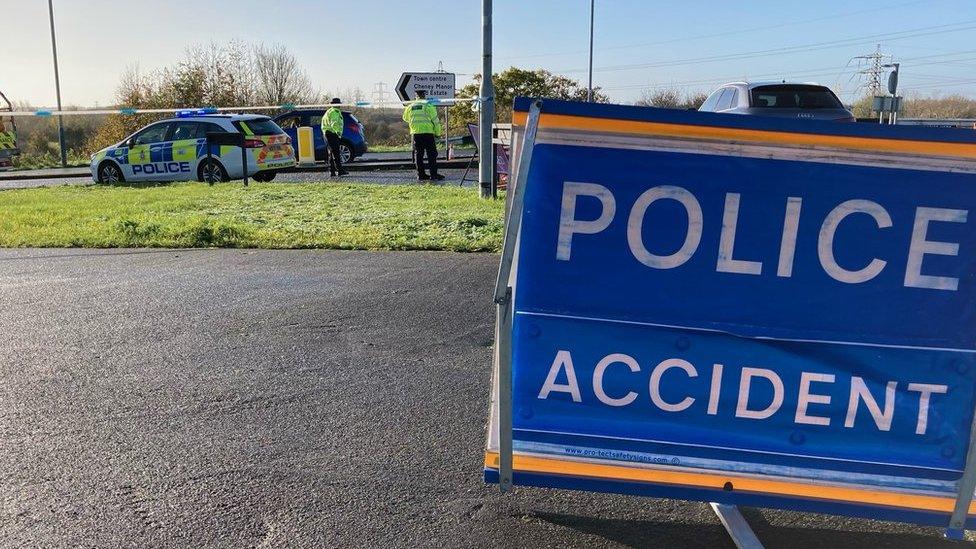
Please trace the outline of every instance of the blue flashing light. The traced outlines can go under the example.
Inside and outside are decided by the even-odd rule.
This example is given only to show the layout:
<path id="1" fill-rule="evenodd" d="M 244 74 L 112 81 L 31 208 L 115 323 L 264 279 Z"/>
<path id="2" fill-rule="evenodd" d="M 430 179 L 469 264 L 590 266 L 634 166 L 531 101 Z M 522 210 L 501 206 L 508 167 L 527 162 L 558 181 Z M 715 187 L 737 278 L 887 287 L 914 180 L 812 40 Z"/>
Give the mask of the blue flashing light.
<path id="1" fill-rule="evenodd" d="M 52 115 L 51 111 L 47 110 L 38 110 L 34 112 L 36 116 L 48 117 Z"/>
<path id="2" fill-rule="evenodd" d="M 215 114 L 218 112 L 216 108 L 210 107 L 205 108 L 191 109 L 180 110 L 175 113 L 175 117 L 180 118 L 184 118 L 205 115 L 211 114 Z"/>

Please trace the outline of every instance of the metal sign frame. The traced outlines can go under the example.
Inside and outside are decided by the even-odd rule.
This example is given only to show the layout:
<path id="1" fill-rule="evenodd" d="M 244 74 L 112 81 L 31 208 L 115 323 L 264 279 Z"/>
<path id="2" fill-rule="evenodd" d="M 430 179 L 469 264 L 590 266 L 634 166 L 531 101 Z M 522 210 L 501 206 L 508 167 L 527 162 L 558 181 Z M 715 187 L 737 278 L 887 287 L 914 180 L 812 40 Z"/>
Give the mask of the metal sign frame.
<path id="1" fill-rule="evenodd" d="M 495 380 L 498 421 L 498 480 L 501 491 L 510 491 L 513 485 L 513 425 L 512 336 L 515 286 L 514 273 L 527 184 L 543 103 L 535 99 L 530 106 L 524 130 L 524 138 L 516 144 L 514 187 L 509 189 L 502 254 L 493 296 L 496 307 L 496 327 Z M 974 419 L 970 426 L 970 438 L 966 453 L 965 466 L 958 483 L 954 507 L 944 533 L 948 539 L 965 540 L 965 527 L 976 488 L 976 408 L 974 408 Z M 734 505 L 715 503 L 711 505 L 739 547 L 762 547 Z"/>
<path id="2" fill-rule="evenodd" d="M 496 331 L 499 397 L 500 487 L 503 492 L 511 489 L 513 476 L 512 419 L 512 336 L 514 282 L 511 278 L 523 208 L 526 182 L 531 161 L 542 106 L 542 102 L 537 100 L 532 105 L 529 112 L 524 144 L 520 152 L 519 168 L 506 221 L 502 255 L 493 296 L 496 307 Z"/>

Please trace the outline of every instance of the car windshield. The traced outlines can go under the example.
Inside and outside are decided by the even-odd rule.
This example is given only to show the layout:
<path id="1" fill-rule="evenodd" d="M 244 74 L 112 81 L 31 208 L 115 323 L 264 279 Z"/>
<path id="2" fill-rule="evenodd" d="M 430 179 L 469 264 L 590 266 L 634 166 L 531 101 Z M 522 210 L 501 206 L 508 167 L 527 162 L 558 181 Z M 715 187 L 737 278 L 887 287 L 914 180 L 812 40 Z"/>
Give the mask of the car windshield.
<path id="1" fill-rule="evenodd" d="M 822 86 L 774 85 L 756 87 L 751 90 L 751 106 L 757 108 L 822 109 L 840 109 L 844 107 L 830 90 Z"/>
<path id="2" fill-rule="evenodd" d="M 270 135 L 276 135 L 284 133 L 282 129 L 274 122 L 268 118 L 258 118 L 256 119 L 251 119 L 238 121 L 234 121 L 234 125 L 239 128 L 241 124 L 245 124 L 250 130 L 250 134 L 259 136 Z M 244 133 L 249 133 L 245 131 Z"/>

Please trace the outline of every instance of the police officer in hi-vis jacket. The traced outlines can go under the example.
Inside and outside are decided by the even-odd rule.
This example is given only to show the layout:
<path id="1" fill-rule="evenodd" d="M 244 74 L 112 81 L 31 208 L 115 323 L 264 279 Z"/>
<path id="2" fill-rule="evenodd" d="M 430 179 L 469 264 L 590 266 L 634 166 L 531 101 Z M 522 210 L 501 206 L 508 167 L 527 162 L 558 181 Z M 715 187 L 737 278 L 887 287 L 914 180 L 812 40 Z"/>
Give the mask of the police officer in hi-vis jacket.
<path id="1" fill-rule="evenodd" d="M 344 126 L 344 119 L 341 111 L 337 106 L 332 106 L 326 112 L 322 118 L 321 123 L 321 130 L 327 142 L 330 153 L 329 160 L 330 174 L 342 176 L 349 174 L 342 166 L 340 147 L 340 139 L 342 135 Z M 330 103 L 333 105 L 341 104 L 340 98 L 333 98 Z"/>
<path id="2" fill-rule="evenodd" d="M 418 100 L 406 106 L 402 118 L 409 125 L 409 129 L 413 139 L 416 166 L 418 175 L 418 181 L 432 180 L 439 181 L 445 177 L 437 173 L 437 154 L 436 139 L 441 136 L 441 126 L 436 108 L 426 100 L 426 90 L 416 90 Z M 430 176 L 426 173 L 423 160 L 425 155 L 429 166 Z"/>

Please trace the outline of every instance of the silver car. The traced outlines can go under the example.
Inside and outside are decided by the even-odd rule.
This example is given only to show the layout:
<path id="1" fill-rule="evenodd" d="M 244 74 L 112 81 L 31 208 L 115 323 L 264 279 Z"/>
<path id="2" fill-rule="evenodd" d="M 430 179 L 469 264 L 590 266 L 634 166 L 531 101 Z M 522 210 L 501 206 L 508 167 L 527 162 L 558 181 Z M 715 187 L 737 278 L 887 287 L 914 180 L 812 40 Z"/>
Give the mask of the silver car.
<path id="1" fill-rule="evenodd" d="M 855 122 L 854 116 L 828 87 L 812 83 L 757 83 L 736 82 L 726 84 L 711 93 L 698 111 L 804 119 Z"/>

